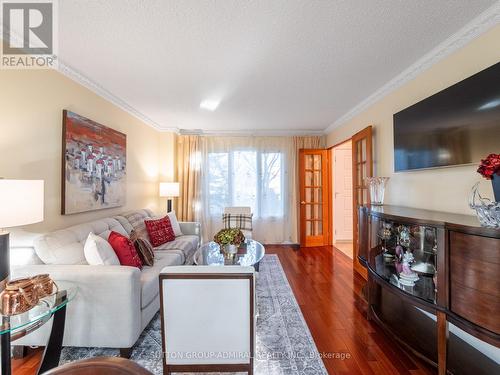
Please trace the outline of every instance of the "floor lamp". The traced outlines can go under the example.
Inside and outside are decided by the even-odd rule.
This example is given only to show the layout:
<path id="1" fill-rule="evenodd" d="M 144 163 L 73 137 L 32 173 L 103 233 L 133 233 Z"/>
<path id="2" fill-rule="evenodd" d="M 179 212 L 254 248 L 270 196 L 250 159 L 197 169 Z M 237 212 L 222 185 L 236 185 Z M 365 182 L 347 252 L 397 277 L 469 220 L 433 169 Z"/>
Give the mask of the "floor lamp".
<path id="1" fill-rule="evenodd" d="M 172 202 L 173 198 L 178 197 L 179 197 L 180 193 L 180 189 L 179 184 L 178 182 L 161 182 L 159 186 L 160 197 L 166 197 L 167 199 L 167 213 L 172 211 Z"/>
<path id="2" fill-rule="evenodd" d="M 10 228 L 39 222 L 43 220 L 44 196 L 44 180 L 9 180 L 0 178 L 0 292 L 4 290 L 10 276 L 9 232 L 1 228 Z M 10 348 L 10 334 L 1 334 L 0 350 L 7 350 L 4 348 Z M 9 355 L 1 355 L 2 359 L 1 368 L 10 374 L 10 352 Z"/>

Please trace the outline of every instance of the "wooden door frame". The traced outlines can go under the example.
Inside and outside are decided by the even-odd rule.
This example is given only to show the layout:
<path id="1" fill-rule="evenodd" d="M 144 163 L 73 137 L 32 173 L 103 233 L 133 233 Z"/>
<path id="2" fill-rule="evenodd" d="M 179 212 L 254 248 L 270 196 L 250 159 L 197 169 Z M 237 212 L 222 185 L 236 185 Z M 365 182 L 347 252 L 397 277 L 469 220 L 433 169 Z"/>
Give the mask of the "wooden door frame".
<path id="1" fill-rule="evenodd" d="M 358 256 L 359 249 L 356 249 L 357 235 L 358 237 L 357 228 L 358 212 L 356 207 L 357 203 L 357 198 L 355 198 L 355 180 L 356 175 L 355 171 L 354 158 L 353 159 L 352 172 L 353 179 L 352 183 L 353 191 L 353 237 L 353 269 L 366 279 L 367 279 L 367 269 L 359 263 Z M 330 160 L 332 160 L 333 149 L 338 146 L 346 142 L 351 141 L 352 143 L 352 149 L 354 153 L 354 143 L 357 137 L 364 138 L 370 133 L 373 137 L 373 126 L 369 124 L 369 126 L 354 134 L 350 137 L 333 145 L 328 148 Z M 330 164 L 329 176 L 330 182 L 330 187 L 329 218 L 330 226 L 329 230 L 330 234 L 329 238 L 331 246 L 333 244 L 333 203 L 334 205 L 332 193 L 333 179 L 334 177 L 331 170 L 331 162 Z M 365 152 L 370 153 L 372 160 L 368 167 L 369 168 L 368 175 L 373 176 L 373 140 Z"/>
<path id="2" fill-rule="evenodd" d="M 359 253 L 359 247 L 357 246 L 358 240 L 358 212 L 357 201 L 356 178 L 357 176 L 355 172 L 355 159 L 354 155 L 356 151 L 354 145 L 357 140 L 370 137 L 373 138 L 373 126 L 370 125 L 355 134 L 351 138 L 353 145 L 353 261 L 353 265 L 355 270 L 366 279 L 368 278 L 367 272 L 367 268 L 361 264 L 358 257 Z M 366 156 L 370 155 L 371 163 L 367 163 L 367 169 L 366 173 L 367 177 L 373 177 L 373 139 L 366 145 Z"/>
<path id="3" fill-rule="evenodd" d="M 299 208 L 298 215 L 300 234 L 299 232 L 300 244 L 301 247 L 306 247 L 306 242 L 305 225 L 303 221 L 303 214 L 302 216 L 303 205 L 300 203 L 306 199 L 303 195 L 305 190 L 303 184 L 305 180 L 304 155 L 305 152 L 316 152 L 320 151 L 322 152 L 326 151 L 324 161 L 322 158 L 322 186 L 326 183 L 327 194 L 323 194 L 323 200 L 328 200 L 323 203 L 323 224 L 322 226 L 324 234 L 323 244 L 317 246 L 325 246 L 330 245 L 332 241 L 331 226 L 331 208 L 332 204 L 331 200 L 331 158 L 329 149 L 325 148 L 315 149 L 305 148 L 303 149 L 299 149 L 299 161 L 298 165 L 299 169 Z M 323 175 L 326 174 L 326 177 L 323 181 Z M 325 210 L 327 215 L 324 215 Z"/>
<path id="4" fill-rule="evenodd" d="M 325 149 L 329 152 L 328 153 L 330 161 L 330 167 L 328 172 L 329 176 L 329 193 L 330 197 L 329 210 L 329 221 L 330 225 L 329 232 L 330 233 L 329 238 L 329 244 L 333 246 L 333 225 L 334 223 L 333 218 L 334 212 L 333 214 L 334 208 L 333 210 L 334 204 L 333 192 L 334 180 L 334 176 L 332 172 L 333 160 L 333 149 L 337 147 L 346 142 L 351 141 L 352 143 L 352 136 L 346 139 L 331 146 Z"/>

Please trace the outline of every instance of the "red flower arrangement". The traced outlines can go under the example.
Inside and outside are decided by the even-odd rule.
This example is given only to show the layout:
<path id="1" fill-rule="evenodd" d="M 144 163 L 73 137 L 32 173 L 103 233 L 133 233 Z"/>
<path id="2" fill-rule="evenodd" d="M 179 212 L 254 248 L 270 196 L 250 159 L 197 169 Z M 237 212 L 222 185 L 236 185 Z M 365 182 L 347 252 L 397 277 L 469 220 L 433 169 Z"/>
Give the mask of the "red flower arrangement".
<path id="1" fill-rule="evenodd" d="M 479 167 L 476 172 L 480 173 L 485 179 L 491 180 L 496 173 L 500 178 L 500 154 L 489 154 L 486 159 L 482 159 Z"/>

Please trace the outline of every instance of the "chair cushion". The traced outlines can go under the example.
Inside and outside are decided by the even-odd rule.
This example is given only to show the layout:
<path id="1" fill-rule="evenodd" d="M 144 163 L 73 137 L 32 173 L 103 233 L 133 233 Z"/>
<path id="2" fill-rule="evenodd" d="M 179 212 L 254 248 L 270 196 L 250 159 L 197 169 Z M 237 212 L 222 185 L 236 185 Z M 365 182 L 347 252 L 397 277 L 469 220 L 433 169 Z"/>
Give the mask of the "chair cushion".
<path id="1" fill-rule="evenodd" d="M 87 261 L 89 265 L 120 265 L 120 262 L 115 252 L 109 242 L 91 232 L 88 237 L 84 245 L 84 254 Z"/>
<path id="2" fill-rule="evenodd" d="M 154 300 L 159 293 L 159 275 L 162 269 L 167 266 L 183 265 L 183 259 L 182 254 L 175 252 L 160 252 L 156 255 L 153 267 L 145 266 L 141 273 L 141 308 L 144 308 Z"/>
<path id="3" fill-rule="evenodd" d="M 233 228 L 237 228 L 241 230 L 246 230 L 251 231 L 253 230 L 252 225 L 252 218 L 253 214 L 241 214 L 223 213 L 222 218 L 225 229 Z"/>
<path id="4" fill-rule="evenodd" d="M 132 242 L 130 239 L 116 232 L 112 231 L 109 236 L 108 240 L 115 252 L 119 260 L 121 265 L 126 266 L 139 267 L 137 268 L 142 269 L 142 263 Z"/>
<path id="5" fill-rule="evenodd" d="M 175 240 L 175 235 L 169 218 L 170 217 L 166 216 L 162 218 L 154 220 L 144 220 L 151 244 L 155 247 L 159 246 L 168 242 Z"/>

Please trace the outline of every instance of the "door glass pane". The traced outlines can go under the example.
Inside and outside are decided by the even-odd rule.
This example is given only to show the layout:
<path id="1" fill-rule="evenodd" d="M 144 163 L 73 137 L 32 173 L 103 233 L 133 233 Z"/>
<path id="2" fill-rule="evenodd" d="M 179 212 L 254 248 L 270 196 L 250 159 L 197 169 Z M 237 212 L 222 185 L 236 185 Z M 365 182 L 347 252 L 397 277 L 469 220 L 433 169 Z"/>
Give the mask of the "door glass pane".
<path id="1" fill-rule="evenodd" d="M 314 157 L 314 169 L 317 170 L 321 170 L 321 155 L 313 155 Z"/>
<path id="2" fill-rule="evenodd" d="M 311 202 L 313 199 L 313 195 L 312 188 L 305 188 L 305 202 Z"/>
<path id="3" fill-rule="evenodd" d="M 320 188 L 314 188 L 314 197 L 313 202 L 317 203 L 321 203 L 322 201 L 322 189 Z"/>
<path id="4" fill-rule="evenodd" d="M 360 164 L 356 164 L 356 183 L 357 187 L 361 186 L 362 185 L 362 181 L 361 166 Z"/>
<path id="5" fill-rule="evenodd" d="M 363 199 L 362 203 L 364 204 L 368 204 L 368 191 L 367 189 L 363 189 Z"/>
<path id="6" fill-rule="evenodd" d="M 312 222 L 310 221 L 306 221 L 305 223 L 306 229 L 305 227 L 306 231 L 306 234 L 307 236 L 311 236 L 312 234 Z"/>
<path id="7" fill-rule="evenodd" d="M 313 210 L 314 214 L 314 219 L 321 220 L 322 218 L 322 205 L 316 205 L 312 206 L 315 208 Z"/>
<path id="8" fill-rule="evenodd" d="M 321 171 L 315 171 L 314 174 L 313 182 L 314 186 L 321 186 Z"/>
<path id="9" fill-rule="evenodd" d="M 308 204 L 306 205 L 305 206 L 305 219 L 307 220 L 312 219 L 312 206 Z"/>
<path id="10" fill-rule="evenodd" d="M 313 172 L 309 171 L 305 171 L 305 186 L 312 186 L 314 185 L 313 176 Z"/>
<path id="11" fill-rule="evenodd" d="M 363 163 L 362 166 L 361 181 L 360 186 L 366 186 L 365 179 L 367 176 L 367 172 L 366 163 Z"/>
<path id="12" fill-rule="evenodd" d="M 313 223 L 314 227 L 314 231 L 315 235 L 322 235 L 322 221 L 316 221 L 314 222 Z"/>
<path id="13" fill-rule="evenodd" d="M 313 155 L 305 155 L 305 168 L 308 169 L 312 169 L 313 167 Z"/>
<path id="14" fill-rule="evenodd" d="M 361 144 L 360 142 L 356 142 L 356 148 L 357 158 L 357 162 L 359 162 L 363 160 L 362 157 Z"/>
<path id="15" fill-rule="evenodd" d="M 361 144 L 361 160 L 359 161 L 366 161 L 366 139 L 362 139 Z"/>

